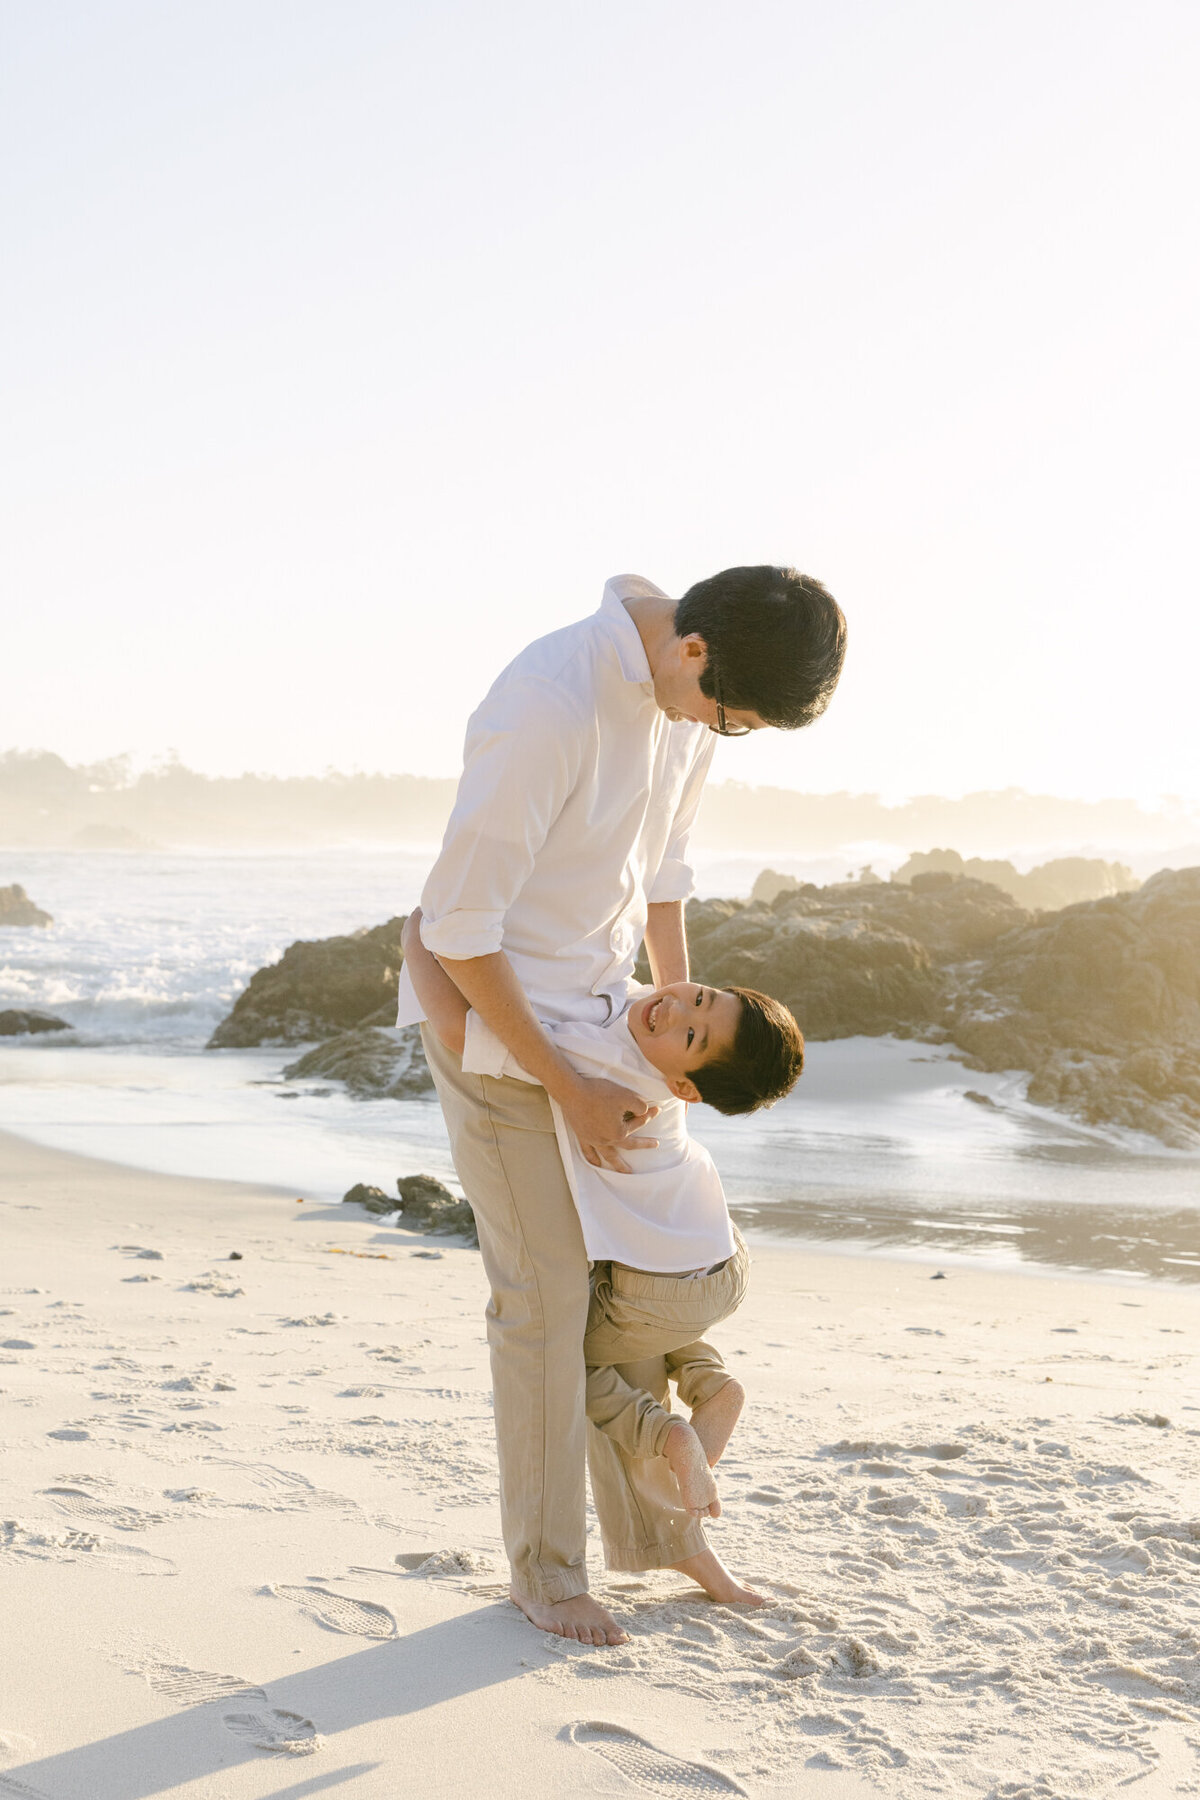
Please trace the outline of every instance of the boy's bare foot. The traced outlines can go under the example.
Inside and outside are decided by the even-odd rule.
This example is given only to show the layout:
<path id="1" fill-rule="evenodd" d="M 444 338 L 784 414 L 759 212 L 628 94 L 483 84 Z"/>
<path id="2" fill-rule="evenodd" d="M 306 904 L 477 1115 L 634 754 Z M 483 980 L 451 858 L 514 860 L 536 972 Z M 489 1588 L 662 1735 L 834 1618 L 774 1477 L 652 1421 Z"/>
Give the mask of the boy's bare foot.
<path id="1" fill-rule="evenodd" d="M 721 1603 L 754 1606 L 767 1605 L 766 1598 L 738 1582 L 707 1545 L 703 1551 L 670 1566 L 698 1583 L 711 1598 Z"/>
<path id="2" fill-rule="evenodd" d="M 738 1380 L 731 1378 L 711 1398 L 694 1409 L 690 1416 L 691 1426 L 701 1441 L 709 1466 L 714 1467 L 725 1449 L 745 1403 L 745 1389 Z"/>
<path id="3" fill-rule="evenodd" d="M 695 1516 L 719 1517 L 721 1505 L 703 1445 L 698 1435 L 689 1424 L 679 1420 L 672 1424 L 662 1453 L 676 1479 L 684 1508 Z"/>
<path id="4" fill-rule="evenodd" d="M 582 1643 L 602 1647 L 612 1647 L 629 1642 L 629 1636 L 617 1623 L 610 1613 L 589 1594 L 585 1593 L 557 1603 L 541 1603 L 521 1594 L 514 1587 L 510 1592 L 510 1598 L 530 1622 L 543 1631 Z"/>

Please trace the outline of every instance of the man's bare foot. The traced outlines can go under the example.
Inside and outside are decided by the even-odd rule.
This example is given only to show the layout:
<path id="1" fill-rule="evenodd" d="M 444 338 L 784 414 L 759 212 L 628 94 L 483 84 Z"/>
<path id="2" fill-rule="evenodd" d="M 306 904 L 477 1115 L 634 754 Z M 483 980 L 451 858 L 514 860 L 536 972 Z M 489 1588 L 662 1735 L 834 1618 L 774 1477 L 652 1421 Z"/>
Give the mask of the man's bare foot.
<path id="1" fill-rule="evenodd" d="M 630 1641 L 628 1635 L 617 1623 L 610 1613 L 587 1593 L 556 1603 L 541 1603 L 521 1594 L 514 1588 L 510 1590 L 510 1599 L 536 1627 L 551 1634 L 598 1647 L 613 1647 Z"/>
<path id="2" fill-rule="evenodd" d="M 738 1582 L 707 1545 L 703 1551 L 670 1566 L 698 1583 L 711 1598 L 721 1603 L 754 1606 L 764 1606 L 768 1602 L 763 1596 Z"/>
<path id="3" fill-rule="evenodd" d="M 722 1509 L 703 1445 L 698 1435 L 689 1424 L 679 1420 L 672 1424 L 662 1453 L 676 1479 L 684 1508 L 693 1515 L 718 1517 Z"/>
<path id="4" fill-rule="evenodd" d="M 745 1389 L 738 1380 L 731 1378 L 716 1394 L 693 1410 L 690 1417 L 691 1426 L 701 1441 L 709 1467 L 714 1467 L 725 1449 L 745 1403 Z"/>

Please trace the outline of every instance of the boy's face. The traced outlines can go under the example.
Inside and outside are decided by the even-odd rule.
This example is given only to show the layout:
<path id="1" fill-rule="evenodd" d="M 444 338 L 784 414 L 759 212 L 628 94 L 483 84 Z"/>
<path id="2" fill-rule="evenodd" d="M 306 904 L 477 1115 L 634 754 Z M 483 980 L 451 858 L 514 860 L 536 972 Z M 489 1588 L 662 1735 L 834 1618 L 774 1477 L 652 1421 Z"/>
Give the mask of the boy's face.
<path id="1" fill-rule="evenodd" d="M 685 981 L 663 986 L 647 999 L 638 999 L 628 1014 L 629 1031 L 647 1060 L 662 1074 L 677 1097 L 693 1102 L 700 1097 L 687 1073 L 728 1056 L 732 1049 L 743 1006 L 739 995 Z"/>

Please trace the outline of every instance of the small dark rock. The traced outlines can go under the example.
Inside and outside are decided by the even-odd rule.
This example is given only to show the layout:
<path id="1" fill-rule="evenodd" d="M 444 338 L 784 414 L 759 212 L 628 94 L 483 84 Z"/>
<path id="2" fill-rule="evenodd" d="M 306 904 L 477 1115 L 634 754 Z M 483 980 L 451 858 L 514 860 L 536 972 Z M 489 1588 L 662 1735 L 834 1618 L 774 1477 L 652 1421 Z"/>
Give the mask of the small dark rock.
<path id="1" fill-rule="evenodd" d="M 357 1184 L 344 1195 L 342 1203 L 356 1204 L 375 1214 L 400 1213 L 400 1217 L 396 1222 L 406 1229 L 435 1234 L 461 1234 L 472 1244 L 478 1244 L 474 1216 L 468 1203 L 457 1198 L 443 1183 L 427 1175 L 420 1174 L 397 1179 L 398 1201 L 377 1187 L 362 1183 Z"/>
<path id="2" fill-rule="evenodd" d="M 72 1029 L 70 1023 L 54 1015 L 31 1009 L 9 1009 L 0 1012 L 0 1036 L 32 1035 Z"/>
<path id="3" fill-rule="evenodd" d="M 964 1099 L 988 1108 L 996 1109 L 996 1102 L 991 1096 L 976 1090 L 966 1090 L 963 1095 Z"/>
<path id="4" fill-rule="evenodd" d="M 401 1205 L 402 1223 L 406 1228 L 428 1232 L 461 1234 L 473 1245 L 479 1244 L 473 1212 L 467 1201 L 458 1199 L 436 1178 L 421 1174 L 396 1179 Z"/>
<path id="5" fill-rule="evenodd" d="M 243 1253 L 232 1251 L 229 1256 L 229 1260 L 243 1260 Z"/>
<path id="6" fill-rule="evenodd" d="M 344 1194 L 342 1204 L 357 1204 L 374 1213 L 394 1212 L 398 1209 L 395 1200 L 378 1187 L 359 1182 Z"/>
<path id="7" fill-rule="evenodd" d="M 944 1272 L 938 1271 L 929 1278 L 932 1280 L 941 1280 L 948 1279 Z"/>
<path id="8" fill-rule="evenodd" d="M 52 915 L 42 910 L 31 901 L 20 883 L 0 888 L 0 927 L 46 927 L 53 923 Z"/>

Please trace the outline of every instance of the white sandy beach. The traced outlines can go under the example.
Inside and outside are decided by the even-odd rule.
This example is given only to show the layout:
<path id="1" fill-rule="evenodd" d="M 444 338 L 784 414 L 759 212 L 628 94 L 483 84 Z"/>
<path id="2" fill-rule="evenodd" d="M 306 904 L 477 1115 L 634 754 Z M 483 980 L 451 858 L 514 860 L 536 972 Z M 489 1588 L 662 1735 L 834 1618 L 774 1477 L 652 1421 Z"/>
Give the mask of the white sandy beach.
<path id="1" fill-rule="evenodd" d="M 721 1469 L 727 1512 L 713 1532 L 723 1557 L 771 1596 L 755 1615 L 714 1606 L 671 1574 L 595 1581 L 633 1635 L 626 1649 L 587 1652 L 537 1635 L 504 1599 L 478 1254 L 455 1243 L 405 1236 L 357 1212 L 267 1189 L 149 1174 L 1 1137 L 5 1634 L 0 1793 L 53 1800 L 297 1800 L 302 1796 L 647 1794 L 852 1795 L 1156 1796 L 1200 1791 L 1200 1399 L 1195 1348 L 1200 1296 L 1180 1288 L 953 1269 L 939 1282 L 935 1264 L 757 1247 L 751 1297 L 720 1337 L 752 1402 Z"/>

